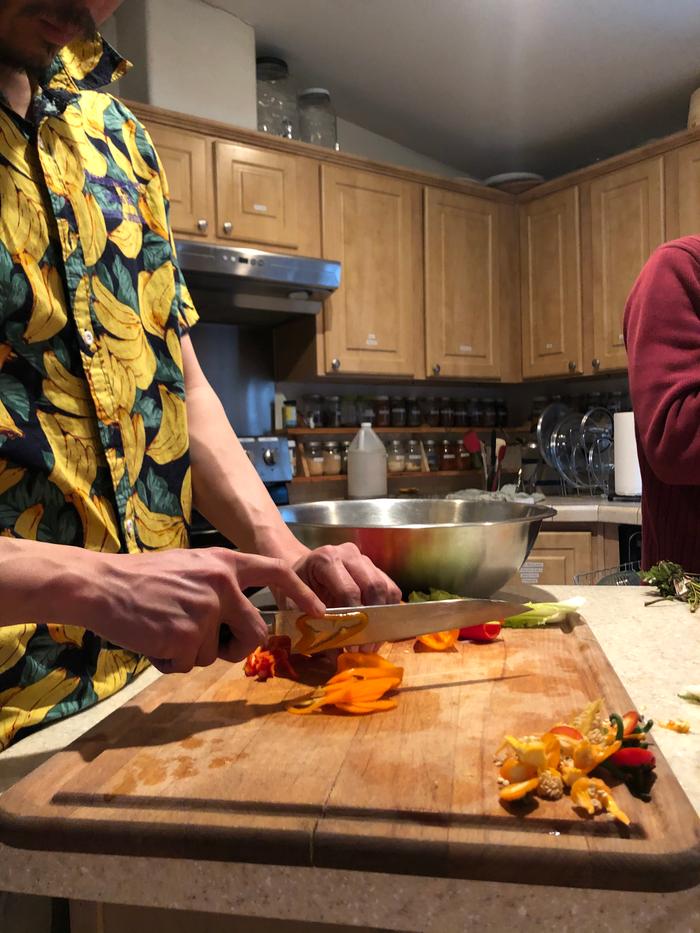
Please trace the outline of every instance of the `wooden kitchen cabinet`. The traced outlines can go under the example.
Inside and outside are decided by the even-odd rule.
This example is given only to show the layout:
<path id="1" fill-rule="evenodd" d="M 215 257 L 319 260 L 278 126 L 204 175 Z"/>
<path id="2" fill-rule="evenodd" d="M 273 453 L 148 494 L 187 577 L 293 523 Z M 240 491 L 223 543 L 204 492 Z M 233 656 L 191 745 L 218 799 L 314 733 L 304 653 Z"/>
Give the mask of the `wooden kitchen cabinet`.
<path id="1" fill-rule="evenodd" d="M 268 249 L 296 252 L 302 255 L 317 256 L 321 254 L 320 219 L 319 163 L 313 159 L 220 141 L 214 143 L 216 175 L 216 238 L 242 245 L 257 245 Z"/>
<path id="2" fill-rule="evenodd" d="M 583 367 L 579 208 L 579 188 L 575 186 L 523 204 L 520 209 L 520 272 L 523 346 L 522 346 L 523 377 L 559 376 L 582 372 Z"/>
<path id="3" fill-rule="evenodd" d="M 591 369 L 594 373 L 625 369 L 627 364 L 622 327 L 625 303 L 635 281 L 649 255 L 664 239 L 665 230 L 664 213 L 663 156 L 644 160 L 592 180 L 589 187 L 590 201 L 590 267 L 585 271 L 590 290 L 590 313 L 593 333 Z"/>
<path id="4" fill-rule="evenodd" d="M 436 188 L 425 187 L 425 292 L 426 376 L 493 379 L 501 375 L 500 336 L 502 311 L 500 274 L 501 262 L 500 205 L 489 200 Z"/>
<path id="5" fill-rule="evenodd" d="M 511 582 L 521 582 L 534 585 L 572 585 L 576 574 L 593 571 L 594 537 L 591 531 L 544 531 L 539 534 L 527 560 Z"/>
<path id="6" fill-rule="evenodd" d="M 170 192 L 170 219 L 174 234 L 206 238 L 213 232 L 214 223 L 212 197 L 211 146 L 208 137 L 153 123 L 148 128 L 164 168 Z"/>
<path id="7" fill-rule="evenodd" d="M 700 140 L 670 152 L 665 156 L 666 226 L 666 239 L 670 240 L 690 235 L 700 235 Z"/>
<path id="8" fill-rule="evenodd" d="M 322 326 L 325 372 L 417 376 L 422 363 L 423 265 L 421 238 L 421 187 L 386 175 L 323 164 L 322 172 L 323 257 L 343 262 L 341 287 L 325 302 Z"/>

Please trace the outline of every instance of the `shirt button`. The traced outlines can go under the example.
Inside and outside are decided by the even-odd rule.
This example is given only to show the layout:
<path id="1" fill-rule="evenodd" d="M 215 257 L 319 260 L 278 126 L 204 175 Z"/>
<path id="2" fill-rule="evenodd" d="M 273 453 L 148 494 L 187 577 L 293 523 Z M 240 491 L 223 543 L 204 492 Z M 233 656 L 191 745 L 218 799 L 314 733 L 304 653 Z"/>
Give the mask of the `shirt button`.
<path id="1" fill-rule="evenodd" d="M 133 520 L 129 519 L 125 523 L 125 530 L 128 536 L 132 537 L 134 534 L 134 524 Z"/>
<path id="2" fill-rule="evenodd" d="M 88 330 L 86 329 L 82 331 L 82 336 L 85 344 L 88 348 L 92 348 L 94 341 L 94 335 Z"/>

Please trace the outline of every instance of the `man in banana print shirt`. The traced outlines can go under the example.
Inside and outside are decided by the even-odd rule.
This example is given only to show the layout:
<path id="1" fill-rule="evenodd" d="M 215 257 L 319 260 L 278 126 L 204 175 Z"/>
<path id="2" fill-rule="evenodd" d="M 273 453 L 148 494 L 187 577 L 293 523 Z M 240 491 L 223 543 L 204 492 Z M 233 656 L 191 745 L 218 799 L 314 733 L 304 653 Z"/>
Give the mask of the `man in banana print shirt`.
<path id="1" fill-rule="evenodd" d="M 176 260 L 169 224 L 167 184 L 148 134 L 126 107 L 102 90 L 129 67 L 97 34 L 96 27 L 120 4 L 117 0 L 2 0 L 0 16 L 0 750 L 20 735 L 93 704 L 121 688 L 151 661 L 163 672 L 183 672 L 221 657 L 239 661 L 266 636 L 265 625 L 242 591 L 250 585 L 267 585 L 313 615 L 330 605 L 398 601 L 396 586 L 352 546 L 307 551 L 288 531 L 240 446 L 198 364 L 188 333 L 197 318 Z M 186 550 L 192 504 L 241 550 Z M 217 636 L 223 623 L 231 629 L 234 639 L 222 650 Z"/>

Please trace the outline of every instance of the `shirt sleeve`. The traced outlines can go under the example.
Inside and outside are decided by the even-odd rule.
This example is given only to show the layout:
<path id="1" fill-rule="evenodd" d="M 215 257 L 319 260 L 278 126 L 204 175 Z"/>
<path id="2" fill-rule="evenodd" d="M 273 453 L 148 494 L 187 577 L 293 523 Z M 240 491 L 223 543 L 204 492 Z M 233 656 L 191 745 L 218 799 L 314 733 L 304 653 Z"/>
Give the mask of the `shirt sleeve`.
<path id="1" fill-rule="evenodd" d="M 624 322 L 625 338 L 629 360 L 629 381 L 639 441 L 650 467 L 659 480 L 670 485 L 700 485 L 700 321 L 700 255 L 679 241 L 660 246 L 646 263 L 628 299 Z"/>

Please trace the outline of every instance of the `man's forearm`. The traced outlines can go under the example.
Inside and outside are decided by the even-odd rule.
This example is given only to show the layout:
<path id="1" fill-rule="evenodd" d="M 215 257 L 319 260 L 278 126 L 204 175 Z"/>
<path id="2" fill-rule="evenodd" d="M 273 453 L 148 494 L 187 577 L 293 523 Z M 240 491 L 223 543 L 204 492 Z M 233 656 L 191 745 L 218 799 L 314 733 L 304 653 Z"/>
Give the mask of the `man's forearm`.
<path id="1" fill-rule="evenodd" d="M 53 622 L 80 625 L 84 609 L 92 602 L 91 583 L 94 573 L 93 563 L 98 556 L 83 549 L 39 542 L 0 537 L 0 627 L 32 622 L 41 623 Z"/>
<path id="2" fill-rule="evenodd" d="M 292 534 L 282 520 L 276 507 L 238 440 L 215 393 L 205 381 L 187 390 L 187 409 L 192 467 L 194 506 L 197 510 L 226 537 L 243 551 L 295 561 L 308 551 Z"/>

